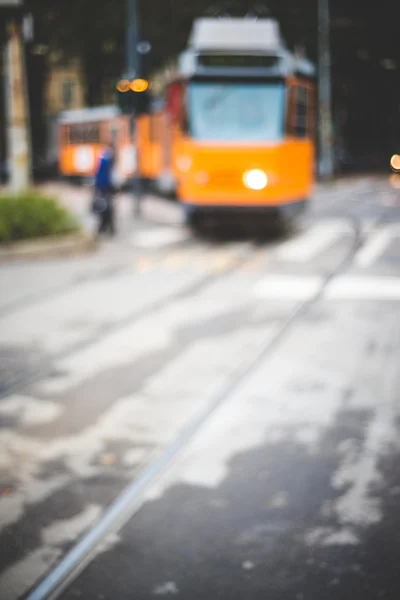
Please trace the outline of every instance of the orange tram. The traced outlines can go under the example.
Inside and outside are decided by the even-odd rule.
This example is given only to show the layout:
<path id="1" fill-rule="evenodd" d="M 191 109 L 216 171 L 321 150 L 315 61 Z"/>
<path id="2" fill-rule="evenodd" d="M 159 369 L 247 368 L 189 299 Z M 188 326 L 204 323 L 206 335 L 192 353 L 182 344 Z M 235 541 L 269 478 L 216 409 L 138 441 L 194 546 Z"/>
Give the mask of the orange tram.
<path id="1" fill-rule="evenodd" d="M 174 192 L 179 202 L 184 205 L 188 221 L 195 224 L 204 214 L 233 214 L 247 212 L 270 215 L 296 216 L 305 208 L 312 192 L 315 172 L 316 104 L 315 68 L 309 61 L 288 51 L 282 40 L 278 23 L 273 19 L 204 18 L 195 21 L 187 49 L 180 58 L 178 78 L 168 84 L 163 101 L 153 105 L 151 112 L 135 119 L 135 148 L 129 145 L 129 120 L 122 116 L 109 114 L 107 123 L 102 125 L 93 146 L 89 138 L 83 146 L 71 144 L 72 123 L 59 125 L 66 129 L 60 135 L 60 167 L 63 174 L 71 173 L 70 164 L 78 165 L 79 157 L 87 175 L 93 173 L 99 146 L 102 142 L 100 130 L 104 132 L 104 140 L 112 132 L 118 149 L 120 177 L 128 177 L 135 173 L 152 182 L 160 193 Z M 71 158 L 78 151 L 78 160 Z"/>

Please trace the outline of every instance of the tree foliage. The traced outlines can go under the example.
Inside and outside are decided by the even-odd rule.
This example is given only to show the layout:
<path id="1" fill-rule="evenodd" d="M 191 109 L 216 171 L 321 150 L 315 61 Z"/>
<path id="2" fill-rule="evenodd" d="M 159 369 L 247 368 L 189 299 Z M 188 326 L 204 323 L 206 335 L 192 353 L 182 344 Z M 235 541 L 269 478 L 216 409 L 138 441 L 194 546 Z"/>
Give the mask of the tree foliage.
<path id="1" fill-rule="evenodd" d="M 331 40 L 334 107 L 345 107 L 347 122 L 352 124 L 352 131 L 358 122 L 360 132 L 366 132 L 365 123 L 368 122 L 368 131 L 374 128 L 387 138 L 398 133 L 398 109 L 400 98 L 396 77 L 400 63 L 400 46 L 398 42 L 398 23 L 399 9 L 392 0 L 381 0 L 378 7 L 361 0 L 331 0 Z M 89 106 L 101 102 L 104 84 L 120 76 L 125 68 L 125 52 L 127 0 L 25 0 L 26 9 L 35 16 L 35 44 L 47 44 L 53 53 L 59 52 L 59 60 L 67 62 L 78 56 L 83 67 L 86 89 L 86 101 Z M 257 0 L 137 0 L 140 10 L 140 30 L 143 39 L 148 39 L 152 45 L 151 66 L 157 71 L 185 48 L 194 18 L 227 6 L 232 15 L 244 15 Z M 317 59 L 317 0 L 265 0 L 273 16 L 279 20 L 284 37 L 290 48 L 301 44 L 313 60 Z M 45 78 L 45 57 L 28 59 L 33 127 L 40 128 L 39 105 Z M 393 71 L 382 66 L 385 62 L 396 65 Z M 39 132 L 33 131 L 34 142 Z"/>
<path id="2" fill-rule="evenodd" d="M 123 62 L 124 34 L 124 0 L 79 0 L 79 2 L 54 2 L 54 0 L 29 0 L 31 10 L 35 18 L 36 42 L 48 44 L 52 52 L 57 54 L 60 62 L 67 62 L 74 58 L 79 58 L 83 66 L 87 95 L 88 104 L 96 104 L 100 99 L 103 81 L 109 77 L 116 76 Z"/>
<path id="3" fill-rule="evenodd" d="M 83 65 L 87 91 L 87 101 L 92 104 L 98 102 L 102 81 L 120 76 L 125 66 L 125 48 L 127 0 L 81 0 L 77 1 L 25 0 L 26 9 L 34 14 L 36 43 L 47 43 L 52 50 L 60 51 L 60 60 L 68 60 L 74 57 L 79 57 Z M 234 15 L 244 15 L 255 3 L 267 6 L 272 14 L 280 21 L 284 37 L 291 48 L 298 44 L 304 45 L 311 58 L 316 59 L 317 23 L 317 0 L 269 0 L 265 2 L 256 0 L 138 0 L 141 35 L 152 43 L 151 63 L 154 69 L 158 69 L 184 49 L 193 20 L 207 13 L 211 14 L 219 8 L 226 8 Z M 347 41 L 336 40 L 337 32 L 333 31 L 333 49 L 345 68 L 347 59 L 343 61 L 350 40 L 354 44 L 376 46 L 376 52 L 382 47 L 388 55 L 398 47 L 397 20 L 390 21 L 390 0 L 382 0 L 378 11 L 361 4 L 361 0 L 354 0 L 350 6 L 347 0 L 336 0 L 331 2 L 332 20 L 341 16 L 348 16 L 357 26 L 350 31 L 344 31 Z M 384 33 L 378 36 L 377 29 Z"/>
<path id="4" fill-rule="evenodd" d="M 34 14 L 37 42 L 49 44 L 52 50 L 60 51 L 60 60 L 68 60 L 74 57 L 79 57 L 83 66 L 87 91 L 87 101 L 91 104 L 99 102 L 102 82 L 107 79 L 118 77 L 124 69 L 125 64 L 126 10 L 126 0 L 79 0 L 79 2 L 54 2 L 54 0 L 26 0 L 27 8 Z M 149 40 L 152 45 L 151 64 L 154 69 L 158 69 L 184 49 L 194 18 L 213 12 L 213 4 L 211 0 L 138 0 L 141 37 Z M 313 53 L 315 46 L 315 24 L 316 0 L 303 0 L 300 8 L 297 0 L 269 0 L 268 5 L 273 15 L 281 21 L 284 34 L 289 44 L 302 43 Z M 233 0 L 229 3 L 214 1 L 214 11 L 220 6 L 227 4 L 232 15 L 244 15 L 253 3 L 249 0 Z"/>

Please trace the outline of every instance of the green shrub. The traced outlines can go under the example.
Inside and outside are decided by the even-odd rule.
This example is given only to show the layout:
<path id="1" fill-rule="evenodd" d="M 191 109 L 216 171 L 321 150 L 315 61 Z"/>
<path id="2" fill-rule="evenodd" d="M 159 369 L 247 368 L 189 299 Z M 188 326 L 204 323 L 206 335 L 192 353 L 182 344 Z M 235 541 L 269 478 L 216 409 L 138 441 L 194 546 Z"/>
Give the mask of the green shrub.
<path id="1" fill-rule="evenodd" d="M 59 205 L 56 200 L 46 197 L 34 192 L 28 192 L 20 196 L 0 195 L 0 243 L 7 243 L 20 240 L 61 235 L 78 231 L 79 225 L 76 219 L 64 208 Z"/>

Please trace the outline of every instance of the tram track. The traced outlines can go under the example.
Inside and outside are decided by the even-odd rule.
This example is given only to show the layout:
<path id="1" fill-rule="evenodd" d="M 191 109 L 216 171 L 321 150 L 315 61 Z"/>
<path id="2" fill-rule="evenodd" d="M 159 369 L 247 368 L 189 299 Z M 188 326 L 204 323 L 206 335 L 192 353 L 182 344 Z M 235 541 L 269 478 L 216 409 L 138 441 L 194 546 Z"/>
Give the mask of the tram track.
<path id="1" fill-rule="evenodd" d="M 5 303 L 0 309 L 0 319 L 7 317 L 17 312 L 34 306 L 50 299 L 54 299 L 66 292 L 70 292 L 89 283 L 111 280 L 118 276 L 130 273 L 132 270 L 130 266 L 126 265 L 126 260 L 117 265 L 110 264 L 97 270 L 89 269 L 71 278 L 68 282 L 53 286 L 35 293 L 27 294 L 18 300 Z M 179 246 L 184 247 L 187 242 L 181 242 Z M 142 257 L 133 255 L 133 260 Z"/>
<path id="2" fill-rule="evenodd" d="M 3 305 L 0 310 L 0 318 L 4 318 L 23 310 L 34 306 L 43 302 L 61 295 L 66 292 L 77 289 L 81 286 L 90 283 L 98 281 L 111 279 L 124 273 L 128 272 L 128 268 L 118 267 L 109 267 L 98 272 L 94 273 L 81 274 L 73 278 L 66 283 L 51 287 L 36 293 L 29 294 L 14 302 L 10 302 Z"/>
<path id="3" fill-rule="evenodd" d="M 57 565 L 25 596 L 25 600 L 56 600 L 94 559 L 109 536 L 118 532 L 135 514 L 143 504 L 147 490 L 174 462 L 201 431 L 220 407 L 229 401 L 233 394 L 252 374 L 277 348 L 284 337 L 296 324 L 323 296 L 325 289 L 332 280 L 341 274 L 351 265 L 355 255 L 368 239 L 363 233 L 361 220 L 355 216 L 349 215 L 345 218 L 352 236 L 352 243 L 345 256 L 323 278 L 318 290 L 309 298 L 296 307 L 272 338 L 262 344 L 255 353 L 240 365 L 230 379 L 214 396 L 202 412 L 187 424 L 174 441 L 134 480 L 127 487 L 105 511 L 99 520 L 71 549 Z M 376 225 L 384 221 L 386 211 L 385 209 L 377 220 Z"/>
<path id="4" fill-rule="evenodd" d="M 19 392 L 43 378 L 50 375 L 54 372 L 54 365 L 59 361 L 64 360 L 75 353 L 82 351 L 94 344 L 136 322 L 177 301 L 188 298 L 222 277 L 230 274 L 243 267 L 246 263 L 251 261 L 255 252 L 259 251 L 259 244 L 255 241 L 247 256 L 238 258 L 236 264 L 222 272 L 211 273 L 192 283 L 185 288 L 173 293 L 166 298 L 159 298 L 144 308 L 134 310 L 123 318 L 104 326 L 88 337 L 50 356 L 44 358 L 32 367 L 27 369 L 24 373 L 3 386 L 0 385 L 0 400 L 8 396 Z M 120 265 L 116 270 L 110 268 L 104 269 L 87 277 L 80 275 L 72 280 L 69 284 L 56 286 L 47 292 L 40 292 L 23 298 L 18 302 L 6 304 L 0 311 L 0 319 L 33 306 L 43 301 L 56 297 L 93 281 L 106 281 L 129 272 L 129 268 Z M 387 207 L 376 223 L 375 227 L 385 220 L 384 213 L 388 212 Z M 349 214 L 344 216 L 344 221 L 353 222 L 353 217 Z M 363 195 L 365 191 L 355 192 L 354 196 Z M 359 227 L 361 232 L 361 221 Z M 186 242 L 181 245 L 186 246 Z"/>
<path id="5" fill-rule="evenodd" d="M 244 256 L 238 256 L 232 266 L 205 275 L 181 289 L 171 293 L 168 297 L 161 297 L 142 308 L 136 309 L 125 316 L 96 330 L 93 334 L 40 361 L 0 389 L 0 400 L 14 394 L 22 391 L 29 386 L 54 373 L 57 362 L 68 359 L 73 354 L 83 351 L 93 345 L 102 341 L 108 337 L 121 331 L 125 328 L 133 325 L 137 322 L 156 313 L 160 309 L 168 307 L 174 303 L 191 297 L 222 278 L 226 277 L 239 270 L 254 258 L 255 253 L 259 250 L 259 245 L 255 242 Z M 108 271 L 106 276 L 98 279 L 110 279 Z M 127 269 L 117 273 L 128 272 Z M 79 281 L 76 286 L 80 285 Z"/>

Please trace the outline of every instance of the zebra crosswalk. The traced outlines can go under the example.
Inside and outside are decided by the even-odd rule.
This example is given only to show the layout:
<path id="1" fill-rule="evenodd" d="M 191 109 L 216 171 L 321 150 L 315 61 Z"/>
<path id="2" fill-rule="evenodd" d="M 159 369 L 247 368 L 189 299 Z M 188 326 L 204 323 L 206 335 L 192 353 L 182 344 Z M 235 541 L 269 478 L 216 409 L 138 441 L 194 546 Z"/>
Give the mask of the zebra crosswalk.
<path id="1" fill-rule="evenodd" d="M 337 219 L 321 219 L 291 234 L 289 238 L 261 244 L 250 241 L 240 241 L 218 244 L 193 238 L 187 229 L 176 227 L 164 227 L 150 228 L 136 234 L 130 241 L 137 251 L 134 267 L 139 273 L 151 270 L 169 270 L 173 271 L 191 268 L 210 271 L 218 271 L 231 268 L 240 263 L 245 258 L 243 268 L 247 270 L 256 270 L 267 263 L 297 268 L 301 266 L 307 267 L 317 261 L 329 260 L 330 256 L 335 256 L 335 251 L 341 251 L 353 241 L 354 233 L 348 221 Z M 371 267 L 381 260 L 392 243 L 400 242 L 400 225 L 390 224 L 377 225 L 373 222 L 365 221 L 363 225 L 364 243 L 354 257 L 354 267 L 363 270 Z"/>

